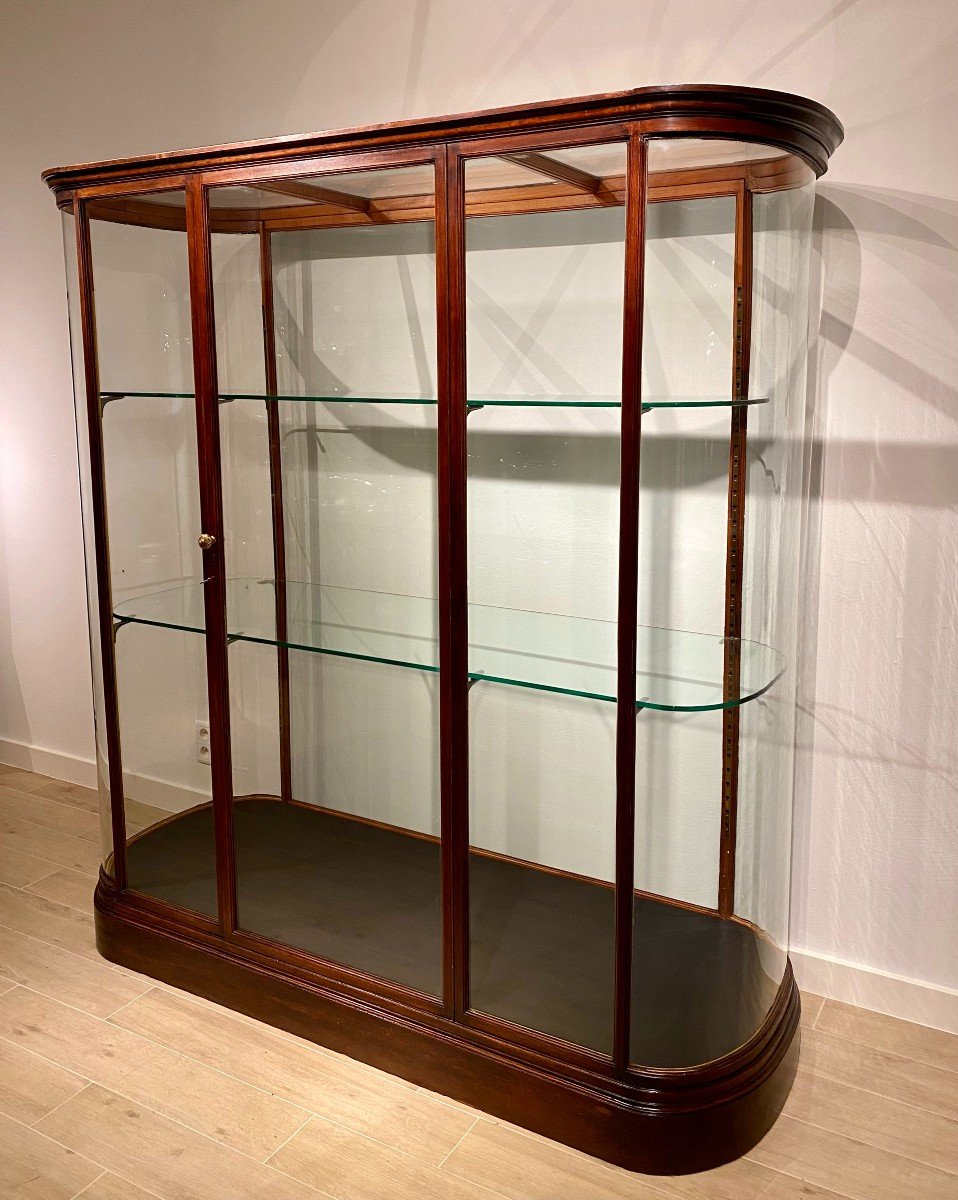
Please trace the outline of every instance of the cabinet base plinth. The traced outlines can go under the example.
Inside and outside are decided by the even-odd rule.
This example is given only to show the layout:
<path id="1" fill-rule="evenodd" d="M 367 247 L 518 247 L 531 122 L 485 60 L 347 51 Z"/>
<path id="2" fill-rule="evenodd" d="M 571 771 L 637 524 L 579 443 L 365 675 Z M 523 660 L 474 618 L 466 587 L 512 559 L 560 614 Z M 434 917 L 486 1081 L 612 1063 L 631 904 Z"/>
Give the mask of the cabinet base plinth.
<path id="1" fill-rule="evenodd" d="M 797 1065 L 799 1045 L 799 999 L 790 964 L 763 1027 L 748 1043 L 728 1056 L 698 1067 L 664 1070 L 632 1068 L 626 1078 L 617 1078 L 507 1043 L 431 1012 L 420 1011 L 298 969 L 141 904 L 134 895 L 116 893 L 109 878 L 102 875 L 95 894 L 96 944 L 105 958 L 359 1060 L 629 1170 L 653 1174 L 682 1174 L 705 1170 L 737 1158 L 751 1149 L 771 1126 L 787 1098 Z"/>

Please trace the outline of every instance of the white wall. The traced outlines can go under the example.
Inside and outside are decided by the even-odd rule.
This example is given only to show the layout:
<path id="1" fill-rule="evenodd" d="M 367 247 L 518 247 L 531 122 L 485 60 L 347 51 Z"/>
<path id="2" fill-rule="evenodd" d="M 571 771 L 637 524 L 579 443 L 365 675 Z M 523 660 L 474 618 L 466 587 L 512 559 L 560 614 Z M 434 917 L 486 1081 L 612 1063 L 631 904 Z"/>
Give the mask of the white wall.
<path id="1" fill-rule="evenodd" d="M 958 12 L 951 0 L 813 1 L 798 7 L 771 0 L 627 4 L 619 0 L 504 0 L 484 5 L 343 0 L 242 3 L 10 0 L 0 12 L 0 195 L 0 402 L 3 408 L 0 526 L 0 732 L 4 757 L 79 776 L 93 751 L 62 261 L 56 210 L 36 176 L 49 165 L 299 130 L 369 122 L 677 80 L 754 84 L 802 92 L 829 104 L 846 124 L 846 139 L 821 190 L 817 210 L 823 314 L 811 394 L 816 404 L 812 518 L 806 535 L 807 594 L 797 776 L 792 936 L 798 964 L 819 987 L 958 1028 L 953 989 L 958 988 L 958 738 L 958 611 L 954 588 L 958 554 L 958 335 L 958 213 L 955 69 Z M 930 984 L 923 992 L 897 978 Z"/>

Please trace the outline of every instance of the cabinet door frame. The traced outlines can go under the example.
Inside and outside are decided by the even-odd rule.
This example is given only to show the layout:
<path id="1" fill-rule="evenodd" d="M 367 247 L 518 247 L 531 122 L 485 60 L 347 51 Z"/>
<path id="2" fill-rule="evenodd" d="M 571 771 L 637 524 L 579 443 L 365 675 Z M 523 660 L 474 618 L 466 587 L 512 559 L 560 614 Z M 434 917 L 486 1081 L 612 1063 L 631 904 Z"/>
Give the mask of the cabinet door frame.
<path id="1" fill-rule="evenodd" d="M 207 933 L 220 931 L 219 922 L 196 912 L 168 902 L 131 887 L 128 878 L 124 779 L 116 667 L 115 638 L 123 623 L 114 621 L 105 474 L 103 427 L 90 218 L 96 216 L 96 206 L 115 202 L 116 208 L 129 210 L 129 223 L 149 225 L 149 218 L 139 219 L 133 209 L 136 197 L 188 190 L 189 174 L 159 176 L 147 182 L 125 182 L 77 188 L 72 201 L 76 241 L 78 298 L 85 392 L 85 410 L 90 461 L 93 545 L 104 707 L 104 732 L 108 761 L 108 779 L 112 849 L 102 870 L 116 891 L 135 897 L 137 905 L 150 913 Z M 190 240 L 185 212 L 182 227 Z"/>

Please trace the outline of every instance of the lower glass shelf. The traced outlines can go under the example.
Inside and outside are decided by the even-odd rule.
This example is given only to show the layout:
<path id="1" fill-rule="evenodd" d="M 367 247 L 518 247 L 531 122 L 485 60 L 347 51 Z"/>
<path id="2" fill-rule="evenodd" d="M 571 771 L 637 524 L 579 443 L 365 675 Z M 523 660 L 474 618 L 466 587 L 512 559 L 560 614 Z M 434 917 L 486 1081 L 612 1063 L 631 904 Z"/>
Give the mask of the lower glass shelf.
<path id="1" fill-rule="evenodd" d="M 229 640 L 266 644 L 429 671 L 438 671 L 438 605 L 435 599 L 289 581 L 285 584 L 286 637 L 276 636 L 276 584 L 274 580 L 236 579 L 227 581 L 227 624 Z M 617 623 L 559 614 L 469 604 L 469 679 L 614 702 L 616 698 Z M 785 667 L 783 656 L 763 643 L 639 625 L 637 655 L 637 707 L 671 711 L 701 711 L 733 707 L 761 695 L 779 678 Z M 200 633 L 206 631 L 203 583 L 190 583 L 122 601 L 114 609 L 115 622 L 158 626 Z M 727 695 L 723 684 L 730 655 L 739 659 L 739 687 L 734 695 Z"/>

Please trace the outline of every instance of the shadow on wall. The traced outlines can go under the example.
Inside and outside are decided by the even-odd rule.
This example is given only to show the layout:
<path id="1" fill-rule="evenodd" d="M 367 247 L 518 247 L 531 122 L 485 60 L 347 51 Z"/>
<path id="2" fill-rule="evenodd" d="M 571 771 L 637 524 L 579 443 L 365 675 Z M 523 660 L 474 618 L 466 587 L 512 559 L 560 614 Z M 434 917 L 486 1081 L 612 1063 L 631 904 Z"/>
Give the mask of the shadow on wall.
<path id="1" fill-rule="evenodd" d="M 810 884 L 793 898 L 792 941 L 814 951 L 816 930 L 808 925 L 809 912 L 836 911 L 854 901 L 840 938 L 846 959 L 928 979 L 930 963 L 938 962 L 941 983 L 955 987 L 948 965 L 958 959 L 958 930 L 951 924 L 952 947 L 945 946 L 927 914 L 958 906 L 958 891 L 948 849 L 958 841 L 958 748 L 956 740 L 958 659 L 958 385 L 958 338 L 953 279 L 958 260 L 958 205 L 938 197 L 832 184 L 822 183 L 816 206 L 815 245 L 822 309 L 816 361 L 809 373 L 807 490 L 809 509 L 803 552 L 807 602 L 801 625 L 794 877 Z"/>

